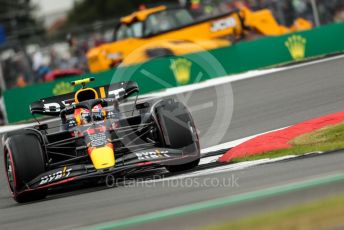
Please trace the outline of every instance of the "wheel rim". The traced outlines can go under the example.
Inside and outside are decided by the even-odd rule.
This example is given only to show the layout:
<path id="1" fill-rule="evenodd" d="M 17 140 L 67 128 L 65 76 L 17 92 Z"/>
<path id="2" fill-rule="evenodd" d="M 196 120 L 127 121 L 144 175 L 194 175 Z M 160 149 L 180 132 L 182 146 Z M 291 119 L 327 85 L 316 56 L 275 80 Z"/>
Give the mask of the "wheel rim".
<path id="1" fill-rule="evenodd" d="M 15 177 L 13 164 L 11 156 L 9 152 L 7 150 L 6 153 L 6 169 L 8 182 L 11 190 L 13 191 L 15 184 Z"/>

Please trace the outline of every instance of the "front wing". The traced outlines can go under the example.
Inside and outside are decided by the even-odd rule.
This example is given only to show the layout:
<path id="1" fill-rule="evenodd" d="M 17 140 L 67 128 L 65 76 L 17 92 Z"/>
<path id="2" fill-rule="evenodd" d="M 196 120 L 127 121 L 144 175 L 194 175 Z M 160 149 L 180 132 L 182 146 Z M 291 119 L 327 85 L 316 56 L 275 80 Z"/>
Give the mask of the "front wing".
<path id="1" fill-rule="evenodd" d="M 38 176 L 26 184 L 26 188 L 19 193 L 31 192 L 30 191 L 45 189 L 62 185 L 72 182 L 111 175 L 115 176 L 122 177 L 128 172 L 132 172 L 136 170 L 140 170 L 153 167 L 161 167 L 171 165 L 180 165 L 199 159 L 200 155 L 199 151 L 187 151 L 193 149 L 196 146 L 190 146 L 190 149 L 186 148 L 182 150 L 163 148 L 153 148 L 131 153 L 123 156 L 123 157 L 116 159 L 116 165 L 110 168 L 99 170 L 95 169 L 92 164 L 65 165 L 59 168 L 48 171 Z"/>

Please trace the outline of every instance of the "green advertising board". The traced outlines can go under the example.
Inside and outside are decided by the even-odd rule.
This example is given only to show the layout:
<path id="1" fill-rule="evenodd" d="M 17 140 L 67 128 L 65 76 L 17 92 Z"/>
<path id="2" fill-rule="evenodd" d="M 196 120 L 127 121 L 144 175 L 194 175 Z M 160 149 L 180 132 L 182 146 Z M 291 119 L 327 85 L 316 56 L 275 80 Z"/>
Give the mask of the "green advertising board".
<path id="1" fill-rule="evenodd" d="M 275 37 L 266 37 L 251 41 L 245 41 L 236 43 L 231 46 L 209 51 L 190 54 L 182 56 L 174 56 L 161 58 L 153 60 L 141 64 L 125 67 L 121 67 L 109 71 L 62 79 L 52 82 L 33 85 L 22 88 L 15 88 L 4 92 L 4 100 L 9 124 L 30 119 L 29 106 L 31 102 L 42 98 L 65 93 L 77 90 L 68 83 L 72 80 L 79 79 L 85 77 L 95 77 L 96 81 L 91 83 L 90 86 L 98 86 L 116 82 L 130 80 L 138 82 L 140 89 L 140 94 L 144 94 L 155 91 L 178 86 L 196 83 L 209 79 L 261 68 L 283 63 L 289 62 L 294 60 L 298 61 L 306 58 L 340 52 L 344 50 L 344 23 L 338 23 L 325 26 L 306 31 Z"/>

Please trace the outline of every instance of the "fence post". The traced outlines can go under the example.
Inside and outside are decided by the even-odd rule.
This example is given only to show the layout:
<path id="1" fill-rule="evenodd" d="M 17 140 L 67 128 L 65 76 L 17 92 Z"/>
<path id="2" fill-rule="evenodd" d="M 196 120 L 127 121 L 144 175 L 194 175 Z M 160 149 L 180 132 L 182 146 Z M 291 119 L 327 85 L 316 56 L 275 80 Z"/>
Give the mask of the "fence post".
<path id="1" fill-rule="evenodd" d="M 311 2 L 313 14 L 315 22 L 315 26 L 318 27 L 320 26 L 320 21 L 317 5 L 316 0 L 310 0 Z"/>
<path id="2" fill-rule="evenodd" d="M 0 63 L 0 92 L 4 92 L 6 89 L 6 84 L 5 84 L 3 72 L 1 60 Z M 0 96 L 1 98 L 1 93 Z"/>

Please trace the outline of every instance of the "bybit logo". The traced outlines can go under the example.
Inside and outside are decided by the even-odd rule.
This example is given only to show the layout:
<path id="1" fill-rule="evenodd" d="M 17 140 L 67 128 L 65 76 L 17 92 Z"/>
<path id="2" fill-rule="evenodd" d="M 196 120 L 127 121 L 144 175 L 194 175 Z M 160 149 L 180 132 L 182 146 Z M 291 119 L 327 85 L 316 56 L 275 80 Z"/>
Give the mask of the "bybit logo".
<path id="1" fill-rule="evenodd" d="M 187 84 L 190 80 L 191 70 L 192 62 L 184 58 L 179 58 L 173 61 L 172 62 L 170 67 L 172 70 L 177 82 L 182 85 Z"/>
<path id="2" fill-rule="evenodd" d="M 304 58 L 305 56 L 306 46 L 307 40 L 301 36 L 299 35 L 293 35 L 289 37 L 285 43 L 285 45 L 288 49 L 291 56 L 294 60 L 300 60 Z"/>

